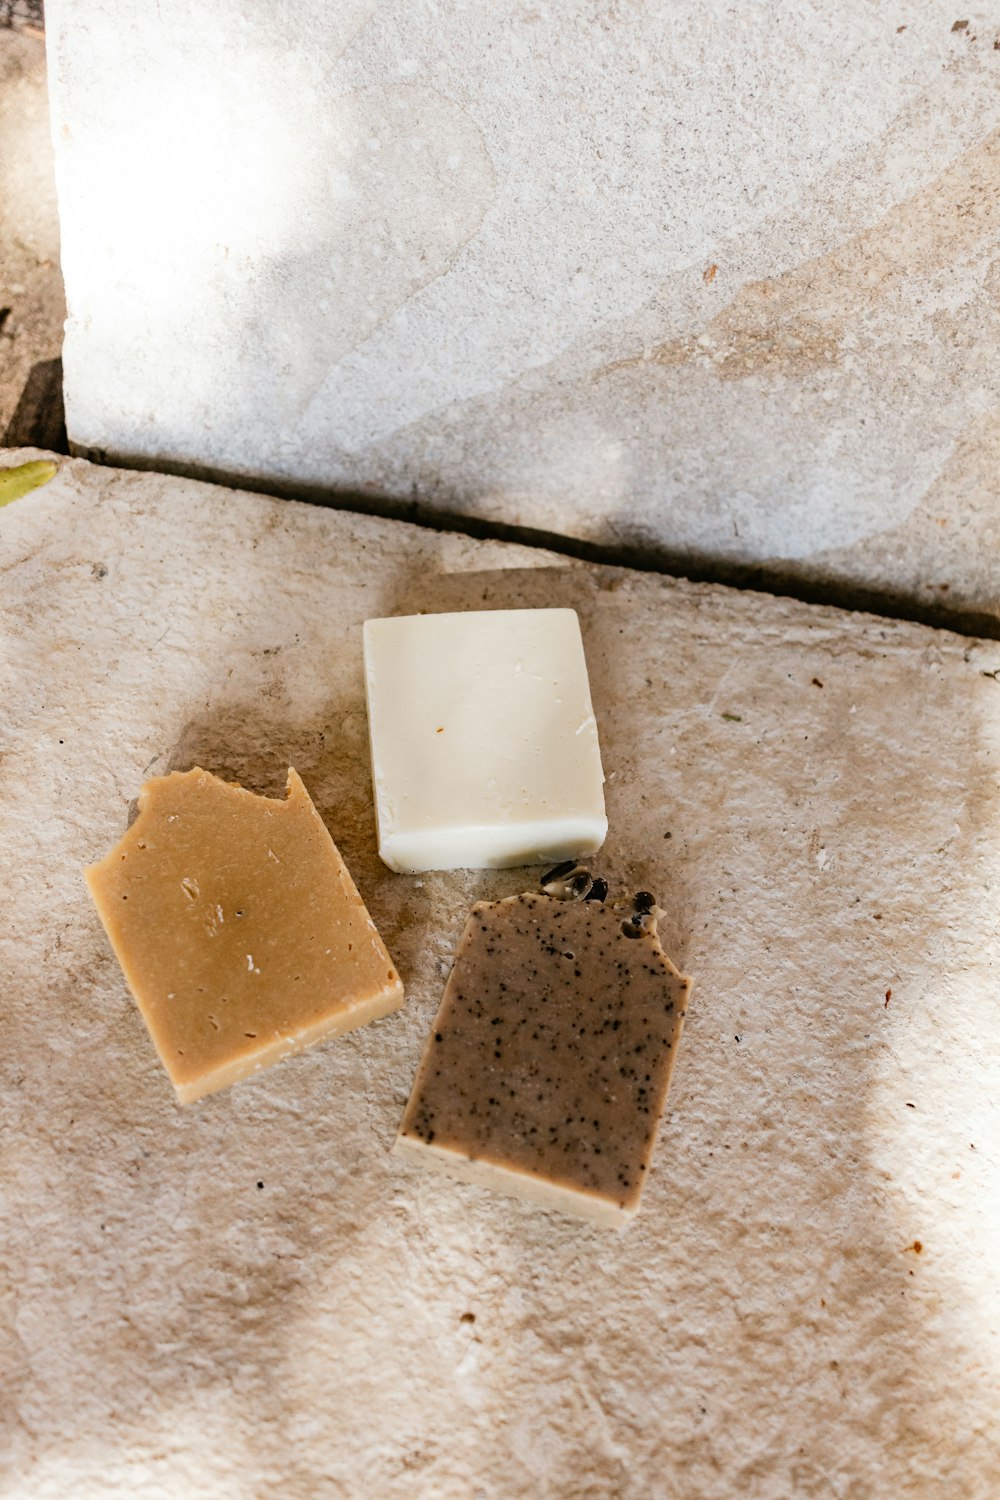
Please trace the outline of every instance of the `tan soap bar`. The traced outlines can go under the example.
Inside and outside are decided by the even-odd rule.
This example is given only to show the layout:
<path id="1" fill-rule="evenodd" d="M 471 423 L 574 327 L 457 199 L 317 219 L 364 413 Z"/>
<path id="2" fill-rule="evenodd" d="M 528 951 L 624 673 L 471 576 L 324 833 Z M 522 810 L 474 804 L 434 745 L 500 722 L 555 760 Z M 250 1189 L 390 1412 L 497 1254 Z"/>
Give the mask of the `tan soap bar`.
<path id="1" fill-rule="evenodd" d="M 478 903 L 470 913 L 394 1148 L 396 1153 L 452 1175 L 608 1226 L 622 1225 L 637 1211 L 675 1059 L 690 987 L 661 949 L 652 912 L 624 914 L 596 900 L 566 901 L 543 894 L 526 894 L 494 903 Z"/>
<path id="2" fill-rule="evenodd" d="M 228 1085 L 289 1054 L 383 1016 L 403 1004 L 403 985 L 332 839 L 296 772 L 289 769 L 285 799 L 262 797 L 196 769 L 149 780 L 139 793 L 137 818 L 110 854 L 85 870 L 85 878 L 122 969 L 180 1101 L 189 1102 Z"/>

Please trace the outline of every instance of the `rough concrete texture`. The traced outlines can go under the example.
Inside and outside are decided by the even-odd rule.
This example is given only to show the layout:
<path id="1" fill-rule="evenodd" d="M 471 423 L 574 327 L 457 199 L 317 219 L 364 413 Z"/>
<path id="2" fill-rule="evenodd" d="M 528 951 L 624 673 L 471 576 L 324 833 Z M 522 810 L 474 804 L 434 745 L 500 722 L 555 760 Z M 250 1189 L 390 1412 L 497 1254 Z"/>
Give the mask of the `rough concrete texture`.
<path id="1" fill-rule="evenodd" d="M 1000 1270 L 996 885 L 1000 879 L 1000 647 L 901 624 L 598 567 L 367 518 L 68 461 L 52 484 L 1 511 L 4 921 L 0 924 L 3 1232 L 2 1496 L 26 1500 L 199 1496 L 199 1500 L 450 1500 L 809 1500 L 994 1500 L 999 1492 Z M 537 871 L 394 876 L 377 859 L 367 754 L 360 627 L 367 615 L 489 606 L 571 605 L 580 611 L 604 753 L 611 829 L 601 863 L 614 888 L 647 886 L 665 906 L 664 946 L 696 983 L 673 1089 L 640 1217 L 620 1236 L 406 1168 L 388 1154 L 457 938 L 472 900 L 519 891 Z M 177 1107 L 85 893 L 80 870 L 118 838 L 144 776 L 195 762 L 272 792 L 298 767 L 348 862 L 408 986 L 402 1012 L 190 1109 Z"/>
<path id="2" fill-rule="evenodd" d="M 766 567 L 775 576 L 887 590 L 913 603 L 1000 612 L 995 431 L 1000 397 L 997 194 L 1000 190 L 1000 48 L 996 17 L 933 0 L 914 7 L 795 0 L 734 7 L 724 0 L 568 5 L 299 1 L 278 11 L 237 0 L 141 9 L 118 0 L 51 0 L 48 21 L 69 314 L 66 366 L 69 433 L 80 449 L 329 491 L 346 489 L 658 554 L 676 569 Z"/>
<path id="3" fill-rule="evenodd" d="M 59 265 L 59 236 L 48 106 L 44 38 L 39 34 L 0 28 L 0 435 L 13 417 L 33 366 L 60 356 L 66 305 Z"/>

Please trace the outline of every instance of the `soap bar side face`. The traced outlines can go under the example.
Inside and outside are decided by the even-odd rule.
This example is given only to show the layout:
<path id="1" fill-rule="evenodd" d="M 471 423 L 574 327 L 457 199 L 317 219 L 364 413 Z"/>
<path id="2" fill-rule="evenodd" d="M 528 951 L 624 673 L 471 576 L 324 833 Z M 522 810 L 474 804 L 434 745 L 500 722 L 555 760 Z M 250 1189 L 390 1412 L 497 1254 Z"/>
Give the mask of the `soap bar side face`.
<path id="1" fill-rule="evenodd" d="M 367 621 L 363 631 L 373 781 L 380 855 L 391 868 L 401 871 L 471 867 L 500 867 L 595 852 L 607 834 L 600 751 L 578 618 L 572 609 L 534 609 L 400 617 Z"/>
<path id="2" fill-rule="evenodd" d="M 571 903 L 531 894 L 476 906 L 469 917 L 399 1133 L 399 1152 L 464 1176 L 605 1223 L 621 1222 L 637 1211 L 676 1055 L 690 984 L 668 961 L 653 930 L 632 938 L 624 935 L 621 914 L 596 902 Z"/>
<path id="3" fill-rule="evenodd" d="M 84 872 L 87 884 L 128 983 L 179 1098 L 185 1103 L 225 1086 L 290 1053 L 394 1010 L 403 1002 L 402 983 L 326 827 L 296 773 L 290 770 L 286 799 L 261 798 L 197 769 L 150 780 L 139 795 L 139 814 L 113 851 Z"/>

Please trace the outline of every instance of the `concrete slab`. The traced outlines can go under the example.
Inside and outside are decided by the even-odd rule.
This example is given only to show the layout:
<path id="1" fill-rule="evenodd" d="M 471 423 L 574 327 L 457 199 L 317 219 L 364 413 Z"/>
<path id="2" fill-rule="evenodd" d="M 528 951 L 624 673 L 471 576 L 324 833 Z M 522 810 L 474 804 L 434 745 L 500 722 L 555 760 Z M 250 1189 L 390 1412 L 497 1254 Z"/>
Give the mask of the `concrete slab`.
<path id="1" fill-rule="evenodd" d="M 997 1428 L 1000 1139 L 997 1126 L 1000 647 L 921 628 L 590 565 L 387 522 L 67 460 L 53 483 L 0 511 L 3 921 L 0 927 L 3 1222 L 4 1492 L 37 1500 L 120 1496 L 445 1497 L 894 1497 L 993 1500 L 1000 1488 Z M 614 887 L 643 885 L 665 906 L 664 946 L 697 983 L 671 1099 L 641 1216 L 619 1237 L 400 1166 L 388 1152 L 469 903 L 522 888 L 526 872 L 395 877 L 377 859 L 367 756 L 360 629 L 364 617 L 398 611 L 554 604 L 580 611 L 603 747 L 611 829 L 600 865 Z M 188 1110 L 177 1107 L 86 896 L 79 868 L 111 846 L 146 775 L 195 763 L 275 792 L 294 763 L 323 813 L 405 979 L 409 1001 L 401 1013 Z"/>
<path id="2" fill-rule="evenodd" d="M 1000 394 L 996 200 L 1000 181 L 1000 52 L 990 16 L 930 0 L 911 17 L 855 0 L 833 7 L 809 0 L 735 8 L 721 0 L 658 6 L 572 4 L 468 6 L 302 0 L 277 12 L 235 1 L 141 9 L 120 0 L 50 0 L 48 22 L 69 318 L 66 365 L 69 434 L 81 450 L 324 491 L 358 490 L 435 513 L 458 512 L 661 556 L 676 569 L 766 566 L 770 576 L 897 592 L 910 601 L 1000 611 L 994 430 Z"/>

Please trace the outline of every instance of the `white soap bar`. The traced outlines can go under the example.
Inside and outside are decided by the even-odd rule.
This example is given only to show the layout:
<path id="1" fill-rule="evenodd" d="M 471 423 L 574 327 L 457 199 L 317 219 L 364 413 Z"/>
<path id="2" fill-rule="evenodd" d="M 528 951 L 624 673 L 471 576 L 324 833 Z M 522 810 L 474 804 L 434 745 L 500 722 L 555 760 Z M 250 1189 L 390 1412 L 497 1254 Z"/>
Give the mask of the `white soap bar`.
<path id="1" fill-rule="evenodd" d="M 590 854 L 600 847 L 607 833 L 600 751 L 578 618 L 571 609 L 530 609 L 411 616 L 371 620 L 363 626 L 370 739 L 380 858 L 398 872 L 461 868 L 498 868 Z"/>

